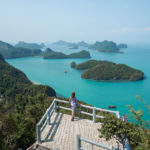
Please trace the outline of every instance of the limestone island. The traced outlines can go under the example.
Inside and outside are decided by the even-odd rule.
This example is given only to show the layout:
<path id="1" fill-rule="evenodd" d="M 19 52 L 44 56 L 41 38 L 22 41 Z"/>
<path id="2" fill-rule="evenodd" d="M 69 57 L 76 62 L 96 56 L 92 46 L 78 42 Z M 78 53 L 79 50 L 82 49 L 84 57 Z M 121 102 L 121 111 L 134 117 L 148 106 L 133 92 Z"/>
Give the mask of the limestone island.
<path id="1" fill-rule="evenodd" d="M 82 41 L 78 43 L 78 46 L 87 47 L 90 45 L 84 41 Z"/>
<path id="2" fill-rule="evenodd" d="M 15 46 L 15 47 L 19 47 L 31 49 L 41 49 L 45 47 L 45 46 L 42 42 L 41 44 L 33 43 L 27 43 L 23 41 L 19 41 Z"/>
<path id="3" fill-rule="evenodd" d="M 120 49 L 124 48 L 128 48 L 127 44 L 123 43 L 122 43 L 118 45 L 119 50 Z"/>
<path id="4" fill-rule="evenodd" d="M 61 40 L 58 41 L 51 44 L 54 44 L 52 45 L 65 46 L 70 46 L 75 43 L 68 42 Z"/>
<path id="5" fill-rule="evenodd" d="M 80 64 L 77 64 L 74 62 L 71 63 L 71 67 L 76 69 L 79 70 L 83 70 L 83 72 L 81 76 L 82 78 L 94 80 L 99 81 L 136 81 L 144 79 L 144 73 L 141 71 L 130 67 L 124 64 L 116 64 L 112 62 L 106 61 L 89 60 L 89 61 L 84 62 Z"/>
<path id="6" fill-rule="evenodd" d="M 79 52 L 73 53 L 68 55 L 61 52 L 57 52 L 52 50 L 48 48 L 47 48 L 45 52 L 42 54 L 44 59 L 58 59 L 73 58 L 91 58 L 90 53 L 88 51 L 84 50 L 83 50 Z"/>
<path id="7" fill-rule="evenodd" d="M 18 58 L 23 57 L 36 56 L 41 55 L 42 51 L 39 49 L 33 49 L 21 47 L 16 47 L 8 43 L 1 41 L 0 42 L 0 54 L 2 54 L 4 58 Z"/>
<path id="8" fill-rule="evenodd" d="M 69 46 L 69 49 L 78 49 L 80 47 L 76 44 L 72 44 L 70 48 Z"/>
<path id="9" fill-rule="evenodd" d="M 118 47 L 116 43 L 112 41 L 110 41 L 104 40 L 106 41 L 98 42 L 99 41 L 95 42 L 95 44 L 89 46 L 88 48 L 91 49 L 96 50 L 100 52 L 104 52 L 115 53 L 122 53 L 120 51 L 120 47 Z"/>

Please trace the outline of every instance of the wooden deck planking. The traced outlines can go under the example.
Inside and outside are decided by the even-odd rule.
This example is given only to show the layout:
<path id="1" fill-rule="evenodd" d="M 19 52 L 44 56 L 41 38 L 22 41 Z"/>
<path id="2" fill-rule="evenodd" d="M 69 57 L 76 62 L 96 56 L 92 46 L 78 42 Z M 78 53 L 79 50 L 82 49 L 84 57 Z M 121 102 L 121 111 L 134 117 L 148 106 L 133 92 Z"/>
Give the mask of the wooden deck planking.
<path id="1" fill-rule="evenodd" d="M 97 129 L 101 127 L 101 123 L 94 123 L 90 120 L 77 118 L 76 117 L 74 121 L 71 121 L 71 116 L 66 114 L 58 113 L 54 113 L 51 118 L 51 121 L 52 125 L 47 125 L 43 131 L 41 137 L 42 137 L 42 141 L 41 145 L 52 149 L 57 148 L 60 150 L 76 150 L 76 135 L 78 134 L 90 140 L 91 140 L 104 144 L 115 147 L 117 148 L 117 144 L 115 139 L 110 139 L 112 140 L 107 141 L 103 138 L 99 138 L 99 134 L 100 134 Z M 81 145 L 87 148 L 88 150 L 92 150 L 92 145 L 87 143 L 82 142 Z M 99 148 L 95 146 L 93 146 L 93 150 L 104 150 L 103 148 Z"/>

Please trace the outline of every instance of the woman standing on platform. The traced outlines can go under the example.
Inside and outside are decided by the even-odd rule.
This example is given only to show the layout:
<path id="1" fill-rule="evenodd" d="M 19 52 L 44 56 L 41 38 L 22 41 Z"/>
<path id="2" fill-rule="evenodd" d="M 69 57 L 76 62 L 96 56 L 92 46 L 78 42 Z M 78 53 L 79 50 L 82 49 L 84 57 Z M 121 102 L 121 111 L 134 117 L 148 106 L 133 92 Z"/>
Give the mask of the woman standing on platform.
<path id="1" fill-rule="evenodd" d="M 75 92 L 72 92 L 72 94 L 70 98 L 69 99 L 69 103 L 70 101 L 72 112 L 72 116 L 71 121 L 74 121 L 74 117 L 77 104 L 77 100 L 75 96 Z"/>

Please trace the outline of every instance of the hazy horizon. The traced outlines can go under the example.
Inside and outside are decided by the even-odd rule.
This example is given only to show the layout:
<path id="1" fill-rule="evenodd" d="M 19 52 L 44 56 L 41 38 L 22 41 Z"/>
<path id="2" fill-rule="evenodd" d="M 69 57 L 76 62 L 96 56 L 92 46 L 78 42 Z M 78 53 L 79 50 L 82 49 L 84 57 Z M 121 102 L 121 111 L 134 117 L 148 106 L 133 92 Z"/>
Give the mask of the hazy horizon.
<path id="1" fill-rule="evenodd" d="M 62 1 L 56 0 L 55 1 L 49 0 L 29 0 L 23 1 L 15 0 L 11 1 L 7 0 L 0 1 L 0 9 L 1 11 L 0 16 L 1 20 L 0 27 L 0 40 L 11 43 L 17 43 L 18 41 L 33 42 L 38 42 L 51 43 L 59 40 L 63 40 L 71 42 L 78 42 L 83 40 L 90 43 L 97 41 L 109 40 L 114 41 L 118 43 L 150 43 L 150 20 L 149 16 L 150 12 L 149 5 L 150 7 L 150 0 L 128 0 L 124 1 L 112 0 L 93 0 L 95 1 L 87 0 L 60 0 Z"/>

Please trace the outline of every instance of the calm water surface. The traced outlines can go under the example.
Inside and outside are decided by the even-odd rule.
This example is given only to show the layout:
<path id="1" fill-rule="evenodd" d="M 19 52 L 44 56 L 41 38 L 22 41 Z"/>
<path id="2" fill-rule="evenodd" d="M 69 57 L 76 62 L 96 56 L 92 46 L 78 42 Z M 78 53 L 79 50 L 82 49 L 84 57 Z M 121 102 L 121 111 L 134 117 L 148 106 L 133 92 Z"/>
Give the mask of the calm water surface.
<path id="1" fill-rule="evenodd" d="M 80 63 L 85 61 L 89 59 L 61 59 L 45 60 L 39 57 L 20 58 L 14 59 L 8 59 L 7 62 L 23 71 L 27 76 L 32 81 L 47 85 L 49 85 L 55 89 L 57 93 L 59 93 L 65 97 L 69 97 L 72 91 L 76 91 L 76 97 L 80 100 L 84 101 L 97 107 L 106 108 L 110 105 L 114 105 L 118 108 L 114 110 L 119 110 L 121 114 L 128 113 L 127 104 L 133 105 L 137 109 L 143 109 L 145 114 L 145 118 L 148 118 L 148 113 L 140 101 L 136 97 L 136 95 L 140 95 L 150 106 L 150 45 L 129 45 L 129 48 L 123 50 L 124 54 L 101 53 L 91 50 L 89 50 L 93 59 L 102 60 L 108 60 L 113 62 L 126 64 L 141 70 L 145 73 L 146 79 L 141 81 L 133 82 L 120 82 L 116 83 L 108 82 L 103 82 L 91 81 L 81 78 L 81 71 L 74 70 L 70 67 L 70 63 L 73 61 Z M 82 47 L 78 50 L 71 50 L 66 47 L 62 47 L 54 45 L 49 45 L 52 49 L 57 51 L 61 51 L 67 54 L 81 50 L 86 49 Z M 64 70 L 67 70 L 68 73 L 64 73 Z"/>

